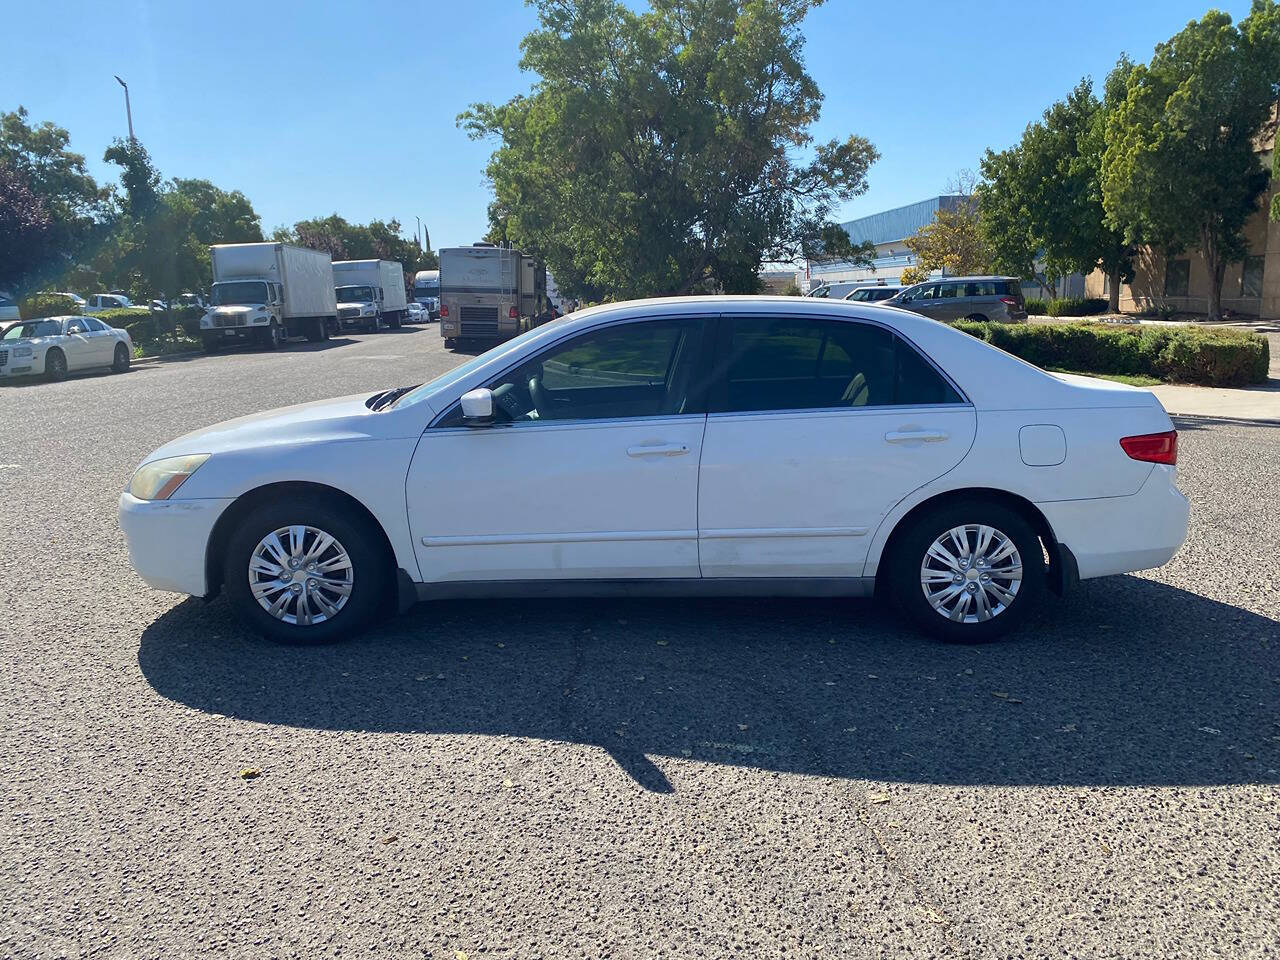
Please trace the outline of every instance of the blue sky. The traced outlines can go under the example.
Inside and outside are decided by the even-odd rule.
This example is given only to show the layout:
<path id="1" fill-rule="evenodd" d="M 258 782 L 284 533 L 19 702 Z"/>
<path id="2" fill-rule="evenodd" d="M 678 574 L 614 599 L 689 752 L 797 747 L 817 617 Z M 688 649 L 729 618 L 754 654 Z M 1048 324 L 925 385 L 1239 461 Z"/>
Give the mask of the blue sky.
<path id="1" fill-rule="evenodd" d="M 165 176 L 202 177 L 250 196 L 266 228 L 336 212 L 353 221 L 397 217 L 412 234 L 415 215 L 427 222 L 434 247 L 470 243 L 484 233 L 489 196 L 482 173 L 491 145 L 469 141 L 454 119 L 470 102 L 505 99 L 528 88 L 532 78 L 516 69 L 519 39 L 534 25 L 534 12 L 516 0 L 309 2 L 63 2 L 7 4 L 5 53 L 0 60 L 0 110 L 26 106 L 34 119 L 64 125 L 100 180 L 115 178 L 100 156 L 112 137 L 127 133 L 122 92 L 111 75 L 119 73 L 130 84 L 135 130 Z M 805 21 L 807 65 L 826 97 L 816 138 L 866 135 L 881 151 L 866 193 L 840 211 L 842 220 L 933 196 L 962 168 L 975 168 L 985 147 L 1006 147 L 1050 103 L 1088 74 L 1099 84 L 1122 50 L 1144 61 L 1154 46 L 1209 9 L 1207 0 L 1078 0 L 1072 4 L 1035 0 L 857 2 L 831 0 Z M 1218 4 L 1237 18 L 1247 14 L 1248 0 Z"/>

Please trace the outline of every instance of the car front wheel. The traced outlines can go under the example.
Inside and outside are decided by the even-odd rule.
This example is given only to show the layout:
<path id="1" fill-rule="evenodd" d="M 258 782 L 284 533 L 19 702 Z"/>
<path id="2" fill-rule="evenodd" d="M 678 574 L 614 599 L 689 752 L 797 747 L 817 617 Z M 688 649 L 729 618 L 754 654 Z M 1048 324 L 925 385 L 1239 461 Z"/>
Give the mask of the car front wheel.
<path id="1" fill-rule="evenodd" d="M 379 538 L 366 519 L 323 497 L 300 497 L 271 501 L 253 509 L 232 533 L 224 560 L 224 587 L 236 611 L 247 624 L 270 639 L 288 643 L 319 643 L 348 638 L 370 622 L 388 594 L 392 571 Z"/>
<path id="2" fill-rule="evenodd" d="M 928 633 L 949 642 L 982 642 L 993 640 L 1015 628 L 1041 601 L 1045 588 L 1046 570 L 1039 538 L 1029 523 L 1016 511 L 998 503 L 976 500 L 957 502 L 932 509 L 915 520 L 895 546 L 890 562 L 890 586 L 900 609 Z"/>

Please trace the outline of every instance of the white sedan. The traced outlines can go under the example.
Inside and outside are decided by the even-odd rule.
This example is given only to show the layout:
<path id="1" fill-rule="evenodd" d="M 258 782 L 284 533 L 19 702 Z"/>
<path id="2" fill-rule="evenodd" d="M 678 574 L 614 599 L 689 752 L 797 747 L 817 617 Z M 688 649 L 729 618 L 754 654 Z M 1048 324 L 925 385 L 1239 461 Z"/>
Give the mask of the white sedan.
<path id="1" fill-rule="evenodd" d="M 423 322 L 426 317 L 426 312 L 422 304 L 413 301 L 409 301 L 406 306 L 407 312 L 407 318 L 406 322 L 413 323 Z"/>
<path id="2" fill-rule="evenodd" d="M 133 344 L 127 331 L 111 327 L 94 317 L 68 316 L 24 321 L 9 326 L 0 337 L 0 379 L 13 376 L 43 376 L 50 380 L 63 380 L 69 373 L 95 368 L 107 368 L 117 372 L 128 371 L 133 353 Z"/>
<path id="3" fill-rule="evenodd" d="M 1082 579 L 1162 566 L 1187 535 L 1188 501 L 1176 488 L 1176 431 L 1151 392 L 1105 381 L 1049 374 L 945 325 L 894 307 L 810 299 L 717 297 L 642 301 L 597 307 L 539 326 L 425 384 L 286 408 L 198 430 L 155 451 L 137 470 L 120 499 L 120 518 L 135 569 L 152 587 L 208 597 L 223 589 L 249 625 L 280 641 L 319 641 L 349 635 L 384 610 L 444 597 L 589 595 L 889 595 L 916 624 L 947 640 L 987 640 L 1018 624 L 1050 590 L 1063 591 Z"/>

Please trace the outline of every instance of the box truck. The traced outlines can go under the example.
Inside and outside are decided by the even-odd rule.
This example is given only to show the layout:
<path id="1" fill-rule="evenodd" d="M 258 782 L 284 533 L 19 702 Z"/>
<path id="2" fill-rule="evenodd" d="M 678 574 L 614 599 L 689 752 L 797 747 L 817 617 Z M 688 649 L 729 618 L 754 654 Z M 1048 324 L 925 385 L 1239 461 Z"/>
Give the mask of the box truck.
<path id="1" fill-rule="evenodd" d="M 438 319 L 440 315 L 440 270 L 424 270 L 416 272 L 414 281 L 413 296 L 414 301 L 422 305 L 429 319 Z"/>
<path id="2" fill-rule="evenodd" d="M 534 326 L 542 311 L 542 302 L 545 298 L 545 269 L 530 258 L 527 266 L 521 251 L 480 242 L 469 247 L 447 248 L 440 251 L 440 311 L 441 333 L 449 347 L 460 339 L 506 340 Z"/>
<path id="3" fill-rule="evenodd" d="M 398 329 L 407 317 L 407 302 L 403 269 L 400 263 L 386 260 L 335 261 L 332 266 L 337 304 L 338 325 L 344 330 L 358 328 L 376 332 L 387 326 Z"/>
<path id="4" fill-rule="evenodd" d="M 277 242 L 213 245 L 210 250 L 213 282 L 208 306 L 200 321 L 202 343 L 207 352 L 217 351 L 224 344 L 247 341 L 270 348 L 278 347 L 287 337 L 304 336 L 313 341 L 325 340 L 337 328 L 336 303 L 330 254 Z"/>

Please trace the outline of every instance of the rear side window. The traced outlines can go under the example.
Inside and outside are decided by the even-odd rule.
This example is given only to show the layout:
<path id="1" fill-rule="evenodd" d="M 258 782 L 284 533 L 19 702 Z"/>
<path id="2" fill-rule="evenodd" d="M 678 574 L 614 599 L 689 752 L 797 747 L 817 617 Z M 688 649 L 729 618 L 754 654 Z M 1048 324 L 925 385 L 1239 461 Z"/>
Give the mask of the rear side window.
<path id="1" fill-rule="evenodd" d="M 744 412 L 813 409 L 845 409 L 869 406 L 913 405 L 963 402 L 954 389 L 909 345 L 887 329 L 869 324 L 835 321 L 761 317 L 732 319 L 727 338 L 727 357 L 721 367 L 713 410 L 720 412 Z"/>

